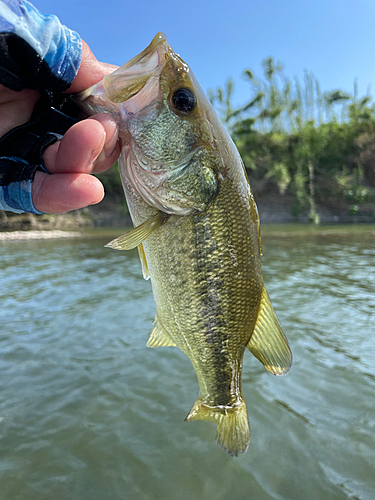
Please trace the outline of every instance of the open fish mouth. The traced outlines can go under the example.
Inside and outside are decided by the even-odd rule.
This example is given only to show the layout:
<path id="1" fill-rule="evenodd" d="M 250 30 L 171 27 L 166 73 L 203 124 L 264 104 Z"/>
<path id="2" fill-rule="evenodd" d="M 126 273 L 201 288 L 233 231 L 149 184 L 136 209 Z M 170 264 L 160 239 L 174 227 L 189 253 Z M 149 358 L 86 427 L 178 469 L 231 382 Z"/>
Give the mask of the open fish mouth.
<path id="1" fill-rule="evenodd" d="M 115 71 L 112 75 L 116 73 L 122 73 L 130 69 L 135 73 L 142 71 L 155 70 L 163 56 L 171 51 L 171 48 L 167 41 L 166 35 L 162 32 L 158 32 L 148 46 L 141 52 Z"/>
<path id="2" fill-rule="evenodd" d="M 139 54 L 110 74 L 105 76 L 101 82 L 78 94 L 77 98 L 81 106 L 85 107 L 84 101 L 90 97 L 91 99 L 105 101 L 118 105 L 126 102 L 138 94 L 144 89 L 145 91 L 137 103 L 135 107 L 138 110 L 148 101 L 155 99 L 158 93 L 157 84 L 158 78 L 166 62 L 173 51 L 168 42 L 165 33 L 159 32 L 153 39 L 149 46 Z M 128 113 L 134 114 L 135 109 L 121 109 L 120 105 L 119 110 L 121 115 Z"/>
<path id="3" fill-rule="evenodd" d="M 151 77 L 157 78 L 172 50 L 167 41 L 166 35 L 160 32 L 154 38 L 148 47 L 143 51 L 111 74 L 104 77 L 103 82 L 103 88 L 109 100 L 114 103 L 121 103 L 126 101 L 140 92 L 147 83 Z"/>

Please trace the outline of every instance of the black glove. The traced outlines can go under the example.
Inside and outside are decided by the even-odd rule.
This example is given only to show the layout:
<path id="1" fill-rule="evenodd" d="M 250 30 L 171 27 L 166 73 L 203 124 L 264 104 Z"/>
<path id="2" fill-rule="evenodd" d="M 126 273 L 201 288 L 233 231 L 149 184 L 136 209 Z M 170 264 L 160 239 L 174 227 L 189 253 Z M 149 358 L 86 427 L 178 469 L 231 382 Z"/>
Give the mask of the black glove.
<path id="1" fill-rule="evenodd" d="M 59 140 L 62 136 L 77 120 L 80 110 L 69 95 L 59 93 L 53 94 L 47 91 L 43 91 L 41 97 L 36 106 L 29 122 L 13 129 L 0 139 L 0 207 L 12 209 L 13 211 L 39 213 L 33 206 L 31 196 L 31 184 L 37 170 L 47 172 L 43 163 L 42 152 L 44 148 Z"/>

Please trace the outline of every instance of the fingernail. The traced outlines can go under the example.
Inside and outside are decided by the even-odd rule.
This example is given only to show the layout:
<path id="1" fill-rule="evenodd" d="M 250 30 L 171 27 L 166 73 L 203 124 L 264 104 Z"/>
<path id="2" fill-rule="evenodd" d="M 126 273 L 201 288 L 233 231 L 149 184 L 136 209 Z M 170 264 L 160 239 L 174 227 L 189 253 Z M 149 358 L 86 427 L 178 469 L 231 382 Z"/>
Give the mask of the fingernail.
<path id="1" fill-rule="evenodd" d="M 111 123 L 113 130 L 112 136 L 111 137 L 109 141 L 107 142 L 98 156 L 95 161 L 96 163 L 101 162 L 107 159 L 114 151 L 116 147 L 118 138 L 118 128 L 117 124 L 114 122 L 112 123 Z"/>
<path id="2" fill-rule="evenodd" d="M 105 145 L 102 152 L 106 153 L 105 154 L 105 157 L 109 157 L 113 152 L 116 146 L 118 138 L 118 126 L 114 121 L 112 122 L 111 123 L 112 131 L 112 135 L 108 142 Z"/>
<path id="3" fill-rule="evenodd" d="M 98 158 L 100 158 L 102 154 L 105 147 L 105 145 L 102 150 L 95 149 L 91 151 L 91 155 L 89 159 L 88 160 L 88 164 L 87 164 L 90 168 L 96 161 L 97 163 Z M 103 135 L 102 136 L 102 140 L 104 139 L 103 143 L 106 139 L 106 134 L 104 130 L 102 130 Z"/>

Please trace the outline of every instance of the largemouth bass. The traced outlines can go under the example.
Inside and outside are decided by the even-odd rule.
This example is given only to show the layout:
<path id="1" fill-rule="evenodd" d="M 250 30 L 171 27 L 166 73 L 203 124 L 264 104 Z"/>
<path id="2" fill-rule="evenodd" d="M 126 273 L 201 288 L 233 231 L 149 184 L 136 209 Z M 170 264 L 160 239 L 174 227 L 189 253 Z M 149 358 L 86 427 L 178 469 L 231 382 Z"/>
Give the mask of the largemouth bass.
<path id="1" fill-rule="evenodd" d="M 247 450 L 250 440 L 250 431 L 246 406 L 241 387 L 241 375 L 245 347 L 274 375 L 287 374 L 291 365 L 291 351 L 263 284 L 261 269 L 261 249 L 258 212 L 240 155 L 204 94 L 189 67 L 172 49 L 163 33 L 158 33 L 149 46 L 137 56 L 79 96 L 80 104 L 88 113 L 107 112 L 112 114 L 118 123 L 123 146 L 119 164 L 120 172 L 128 206 L 135 228 L 109 243 L 110 247 L 118 249 L 138 248 L 144 276 L 151 279 L 156 309 L 154 324 L 148 343 L 148 347 L 177 346 L 190 358 L 198 378 L 200 394 L 185 420 L 207 420 L 217 423 L 217 440 L 229 454 L 236 455 Z"/>

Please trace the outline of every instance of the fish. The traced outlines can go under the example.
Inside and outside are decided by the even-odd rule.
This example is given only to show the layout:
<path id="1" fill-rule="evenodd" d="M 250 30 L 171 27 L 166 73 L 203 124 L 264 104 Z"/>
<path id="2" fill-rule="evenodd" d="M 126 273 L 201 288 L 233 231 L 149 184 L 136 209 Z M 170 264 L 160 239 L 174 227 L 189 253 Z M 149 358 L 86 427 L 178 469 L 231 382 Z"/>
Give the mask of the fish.
<path id="1" fill-rule="evenodd" d="M 134 228 L 105 246 L 120 250 L 138 249 L 144 279 L 151 279 L 156 313 L 147 347 L 176 346 L 189 357 L 197 376 L 200 392 L 185 421 L 201 420 L 214 422 L 217 426 L 217 441 L 232 457 L 245 452 L 250 444 L 250 425 L 241 382 L 244 353 L 247 348 L 273 375 L 283 375 L 289 372 L 292 361 L 291 350 L 263 283 L 261 264 L 260 220 L 255 200 L 239 152 L 186 62 L 171 48 L 164 33 L 159 32 L 145 50 L 92 87 L 76 96 L 80 106 L 88 115 L 100 112 L 110 113 L 118 123 L 122 145 L 119 167 L 123 187 Z"/>

